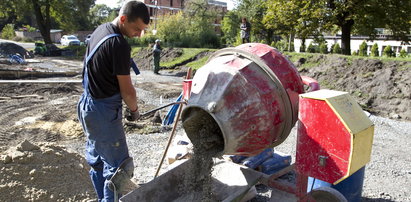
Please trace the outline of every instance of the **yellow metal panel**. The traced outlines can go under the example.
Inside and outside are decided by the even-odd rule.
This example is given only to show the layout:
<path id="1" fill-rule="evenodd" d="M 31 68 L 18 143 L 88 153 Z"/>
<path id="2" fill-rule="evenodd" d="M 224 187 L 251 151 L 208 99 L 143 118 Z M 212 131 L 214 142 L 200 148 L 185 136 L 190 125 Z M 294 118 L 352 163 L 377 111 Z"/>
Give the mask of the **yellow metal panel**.
<path id="1" fill-rule="evenodd" d="M 349 164 L 349 172 L 350 176 L 352 174 L 364 166 L 370 161 L 371 157 L 371 153 L 373 140 L 374 132 L 374 126 L 372 126 L 364 130 L 359 133 L 353 135 L 352 142 L 352 149 L 351 156 Z"/>
<path id="2" fill-rule="evenodd" d="M 365 114 L 361 108 L 351 96 L 346 92 L 337 91 L 325 89 L 321 90 L 315 91 L 309 93 L 301 94 L 301 97 L 314 99 L 321 100 L 325 100 L 332 109 L 340 119 L 351 134 L 355 134 L 360 132 L 364 130 L 373 125 L 373 124 Z"/>
<path id="3" fill-rule="evenodd" d="M 370 127 L 356 134 L 351 134 L 351 150 L 348 168 L 348 170 L 344 176 L 332 184 L 334 184 L 335 185 L 347 178 L 366 165 L 371 159 L 371 155 L 372 145 L 374 133 L 374 126 L 370 126 Z"/>
<path id="4" fill-rule="evenodd" d="M 338 96 L 327 98 L 326 101 L 341 120 L 351 134 L 356 134 L 368 128 L 374 124 L 370 120 L 364 113 L 361 108 L 351 96 L 347 94 Z"/>

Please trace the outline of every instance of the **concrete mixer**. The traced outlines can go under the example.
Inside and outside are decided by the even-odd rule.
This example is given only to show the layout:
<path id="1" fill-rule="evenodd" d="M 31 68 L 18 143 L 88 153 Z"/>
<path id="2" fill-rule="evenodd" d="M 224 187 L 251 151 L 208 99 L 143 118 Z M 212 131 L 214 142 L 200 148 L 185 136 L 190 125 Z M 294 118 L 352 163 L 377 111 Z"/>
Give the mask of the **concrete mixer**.
<path id="1" fill-rule="evenodd" d="M 244 167 L 234 166 L 226 161 L 218 163 L 220 171 L 223 168 L 239 174 L 234 176 L 213 172 L 214 181 L 226 185 L 224 189 L 216 185 L 213 190 L 220 196 L 219 201 L 239 201 L 254 184 L 260 182 L 274 189 L 290 194 L 291 200 L 306 201 L 327 200 L 346 201 L 340 192 L 328 187 L 307 191 L 308 177 L 336 184 L 348 178 L 363 167 L 370 160 L 373 131 L 373 125 L 348 93 L 328 90 L 319 90 L 318 82 L 308 77 L 300 76 L 293 64 L 277 50 L 265 44 L 249 43 L 233 48 L 226 48 L 214 53 L 203 67 L 198 70 L 192 80 L 184 81 L 184 97 L 187 103 L 182 113 L 183 128 L 194 145 L 206 142 L 212 146 L 208 147 L 219 151 L 219 155 L 226 154 L 253 156 L 268 148 L 272 148 L 282 143 L 288 136 L 295 124 L 299 119 L 296 162 L 272 175 L 267 175 Z M 189 161 L 165 173 L 146 185 L 124 196 L 121 201 L 173 201 L 177 196 L 172 185 L 182 183 L 185 170 L 190 168 Z M 291 171 L 296 171 L 296 183 L 283 182 L 277 178 Z M 200 136 L 204 130 L 212 131 L 205 138 Z M 305 84 L 311 92 L 305 93 Z M 238 190 L 229 190 L 235 186 Z M 233 180 L 239 182 L 233 184 Z"/>

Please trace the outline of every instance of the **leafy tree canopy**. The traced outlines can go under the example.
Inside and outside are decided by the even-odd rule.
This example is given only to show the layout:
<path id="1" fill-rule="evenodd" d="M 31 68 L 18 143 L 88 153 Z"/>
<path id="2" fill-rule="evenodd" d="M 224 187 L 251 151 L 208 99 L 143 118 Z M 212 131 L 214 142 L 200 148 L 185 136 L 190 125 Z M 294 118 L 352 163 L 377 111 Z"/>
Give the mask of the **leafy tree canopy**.
<path id="1" fill-rule="evenodd" d="M 407 0 L 398 0 L 394 1 L 390 0 L 319 0 L 315 1 L 309 0 L 267 0 L 267 13 L 264 17 L 264 22 L 267 27 L 271 27 L 288 32 L 296 32 L 300 37 L 315 36 L 327 31 L 334 31 L 336 25 L 341 32 L 343 54 L 350 54 L 350 34 L 360 34 L 370 36 L 371 39 L 376 36 L 375 28 L 386 28 L 392 30 L 392 37 L 406 41 L 410 40 L 408 35 L 411 27 L 411 13 L 408 11 L 411 6 L 411 1 Z"/>

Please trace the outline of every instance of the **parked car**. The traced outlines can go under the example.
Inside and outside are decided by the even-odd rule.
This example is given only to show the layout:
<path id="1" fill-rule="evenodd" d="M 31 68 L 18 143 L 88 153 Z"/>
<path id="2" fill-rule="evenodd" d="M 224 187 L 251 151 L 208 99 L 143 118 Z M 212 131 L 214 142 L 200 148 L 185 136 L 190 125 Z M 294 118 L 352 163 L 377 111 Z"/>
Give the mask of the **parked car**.
<path id="1" fill-rule="evenodd" d="M 60 40 L 61 45 L 69 46 L 70 45 L 80 45 L 80 41 L 76 36 L 72 35 L 63 35 L 61 39 Z"/>
<path id="2" fill-rule="evenodd" d="M 89 41 L 90 41 L 91 35 L 92 34 L 88 34 L 85 39 L 84 42 L 87 46 Z"/>

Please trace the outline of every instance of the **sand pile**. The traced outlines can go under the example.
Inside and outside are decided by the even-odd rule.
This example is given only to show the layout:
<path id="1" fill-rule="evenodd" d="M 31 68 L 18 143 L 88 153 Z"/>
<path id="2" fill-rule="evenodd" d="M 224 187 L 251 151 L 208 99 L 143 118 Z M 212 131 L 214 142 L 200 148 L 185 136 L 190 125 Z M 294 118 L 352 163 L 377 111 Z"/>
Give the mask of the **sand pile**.
<path id="1" fill-rule="evenodd" d="M 88 173 L 89 167 L 86 163 L 83 157 L 76 153 L 67 151 L 65 147 L 50 143 L 39 143 L 35 145 L 26 140 L 15 147 L 10 148 L 6 151 L 0 153 L 0 201 L 87 201 L 92 200 L 96 198 Z"/>

